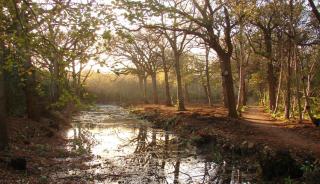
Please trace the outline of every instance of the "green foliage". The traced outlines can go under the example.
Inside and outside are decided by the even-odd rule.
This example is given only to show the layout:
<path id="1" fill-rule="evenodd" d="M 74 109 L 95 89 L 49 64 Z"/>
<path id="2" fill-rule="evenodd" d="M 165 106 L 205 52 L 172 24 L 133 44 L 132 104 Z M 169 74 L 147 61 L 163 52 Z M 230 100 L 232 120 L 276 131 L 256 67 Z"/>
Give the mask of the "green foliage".
<path id="1" fill-rule="evenodd" d="M 242 106 L 240 110 L 240 112 L 245 112 L 248 107 L 246 106 Z"/>
<path id="2" fill-rule="evenodd" d="M 63 90 L 61 95 L 57 102 L 52 104 L 51 103 L 51 108 L 58 109 L 62 110 L 63 109 L 67 107 L 68 105 L 72 104 L 74 107 L 79 108 L 81 107 L 81 103 L 79 97 L 75 95 L 67 90 Z"/>
<path id="3" fill-rule="evenodd" d="M 171 126 L 172 128 L 175 124 L 176 126 L 176 124 L 179 120 L 180 119 L 179 116 L 175 116 L 169 119 L 165 122 L 165 129 L 170 129 Z"/>
<path id="4" fill-rule="evenodd" d="M 223 158 L 220 152 L 217 147 L 213 147 L 212 152 L 212 157 L 215 163 L 220 164 L 223 162 Z"/>
<path id="5" fill-rule="evenodd" d="M 284 179 L 284 183 L 287 184 L 293 184 L 294 182 L 290 177 L 289 175 L 288 177 Z"/>
<path id="6" fill-rule="evenodd" d="M 315 170 L 316 168 L 313 164 L 309 162 L 305 162 L 301 167 L 301 170 L 305 173 L 309 173 Z"/>
<path id="7" fill-rule="evenodd" d="M 40 178 L 40 183 L 48 183 L 48 181 L 49 181 L 47 176 L 41 175 Z"/>

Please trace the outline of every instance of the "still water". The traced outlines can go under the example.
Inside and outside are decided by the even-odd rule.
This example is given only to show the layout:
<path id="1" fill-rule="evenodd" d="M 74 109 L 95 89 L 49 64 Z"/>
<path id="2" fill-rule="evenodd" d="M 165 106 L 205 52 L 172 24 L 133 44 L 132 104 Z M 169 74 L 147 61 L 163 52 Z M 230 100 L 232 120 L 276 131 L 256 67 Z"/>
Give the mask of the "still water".
<path id="1" fill-rule="evenodd" d="M 253 183 L 245 179 L 246 175 L 235 165 L 226 162 L 221 155 L 217 154 L 218 159 L 213 161 L 200 154 L 196 147 L 190 144 L 187 140 L 183 139 L 171 132 L 153 128 L 151 127 L 151 123 L 141 120 L 129 113 L 129 111 L 118 106 L 106 105 L 102 105 L 93 111 L 84 111 L 77 115 L 73 119 L 73 128 L 67 132 L 67 137 L 73 141 L 69 148 L 80 151 L 87 151 L 94 155 L 93 159 L 85 163 L 90 167 L 84 171 L 80 169 L 72 169 L 67 173 L 60 173 L 59 177 L 79 175 L 89 175 L 94 183 L 107 183 L 105 184 L 120 183 L 130 184 L 177 183 L 195 184 L 202 183 Z"/>

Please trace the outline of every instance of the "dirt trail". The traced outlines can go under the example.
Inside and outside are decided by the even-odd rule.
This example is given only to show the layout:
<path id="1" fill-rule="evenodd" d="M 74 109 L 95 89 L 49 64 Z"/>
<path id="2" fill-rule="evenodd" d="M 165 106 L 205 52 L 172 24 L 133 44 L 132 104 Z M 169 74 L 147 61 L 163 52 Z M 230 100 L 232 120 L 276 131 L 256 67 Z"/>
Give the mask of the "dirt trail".
<path id="1" fill-rule="evenodd" d="M 291 149 L 309 152 L 313 153 L 319 156 L 320 154 L 320 141 L 319 136 L 314 135 L 316 132 L 319 133 L 319 130 L 311 125 L 310 123 L 303 123 L 299 125 L 286 123 L 286 122 L 278 120 L 273 120 L 271 116 L 263 111 L 263 107 L 252 106 L 247 109 L 242 115 L 245 120 L 245 122 L 254 127 L 263 134 L 257 139 L 264 139 L 274 145 L 282 146 Z M 311 130 L 314 129 L 314 131 Z"/>

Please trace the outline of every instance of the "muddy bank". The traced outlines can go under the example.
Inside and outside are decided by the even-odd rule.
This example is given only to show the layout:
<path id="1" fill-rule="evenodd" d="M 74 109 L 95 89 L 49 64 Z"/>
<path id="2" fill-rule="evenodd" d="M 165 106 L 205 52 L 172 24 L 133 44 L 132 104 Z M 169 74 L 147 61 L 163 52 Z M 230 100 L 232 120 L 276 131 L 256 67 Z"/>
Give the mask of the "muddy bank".
<path id="1" fill-rule="evenodd" d="M 45 117 L 41 117 L 39 121 L 35 121 L 25 118 L 8 118 L 8 127 L 10 150 L 2 152 L 0 152 L 0 183 L 56 183 L 50 177 L 53 173 L 66 171 L 73 165 L 83 166 L 79 159 L 84 160 L 91 159 L 90 154 L 67 149 L 67 145 L 71 142 L 65 138 L 65 131 L 71 127 L 69 119 L 59 112 L 52 112 Z M 71 158 L 76 158 L 79 160 L 74 160 Z"/>
<path id="2" fill-rule="evenodd" d="M 281 183 L 292 181 L 310 183 L 317 183 L 319 175 L 319 154 L 304 149 L 291 147 L 284 142 L 282 145 L 275 142 L 269 141 L 263 137 L 263 132 L 249 125 L 242 120 L 236 120 L 227 118 L 222 115 L 214 115 L 197 111 L 191 110 L 183 112 L 178 112 L 156 107 L 134 107 L 131 112 L 137 115 L 141 118 L 153 122 L 155 127 L 173 131 L 186 138 L 191 140 L 200 147 L 211 149 L 212 146 L 207 146 L 213 144 L 217 148 L 221 150 L 223 154 L 241 157 L 242 160 L 246 160 L 253 164 L 258 164 L 259 168 L 254 171 L 265 181 Z"/>

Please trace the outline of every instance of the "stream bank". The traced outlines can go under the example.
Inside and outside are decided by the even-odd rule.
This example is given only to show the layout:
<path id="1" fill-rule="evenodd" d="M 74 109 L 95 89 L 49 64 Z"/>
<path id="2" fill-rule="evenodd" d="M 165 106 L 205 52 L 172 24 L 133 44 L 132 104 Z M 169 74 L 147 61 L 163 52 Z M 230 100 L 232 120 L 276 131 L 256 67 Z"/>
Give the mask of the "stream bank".
<path id="1" fill-rule="evenodd" d="M 242 120 L 238 120 L 227 118 L 222 115 L 218 116 L 192 109 L 188 111 L 178 112 L 170 110 L 166 108 L 159 108 L 159 106 L 138 106 L 132 108 L 131 112 L 137 115 L 142 119 L 152 122 L 154 127 L 161 128 L 166 130 L 173 131 L 183 137 L 190 140 L 199 147 L 208 149 L 207 154 L 212 156 L 212 145 L 215 145 L 213 149 L 218 149 L 225 155 L 231 155 L 231 157 L 237 157 L 241 160 L 246 160 L 251 165 L 260 165 L 253 171 L 261 178 L 264 183 L 286 183 L 290 182 L 303 183 L 317 183 L 320 176 L 319 163 L 319 155 L 306 150 L 292 149 L 284 142 L 283 146 L 270 142 L 262 137 L 262 133 L 257 129 L 249 125 Z M 256 137 L 255 140 L 251 138 Z"/>
<path id="2" fill-rule="evenodd" d="M 60 171 L 67 171 L 71 164 L 78 164 L 78 167 L 83 167 L 82 161 L 91 159 L 90 154 L 86 154 L 75 150 L 71 150 L 67 149 L 67 145 L 71 142 L 65 136 L 66 131 L 71 128 L 71 120 L 62 113 L 54 111 L 44 114 L 37 122 L 24 117 L 9 117 L 7 120 L 8 124 L 8 128 L 10 148 L 9 150 L 0 152 L 0 183 L 6 184 L 25 183 L 57 183 L 49 176 L 53 173 Z M 62 160 L 58 160 L 55 158 L 68 158 L 70 161 Z M 81 158 L 81 162 L 78 160 L 71 158 Z"/>

